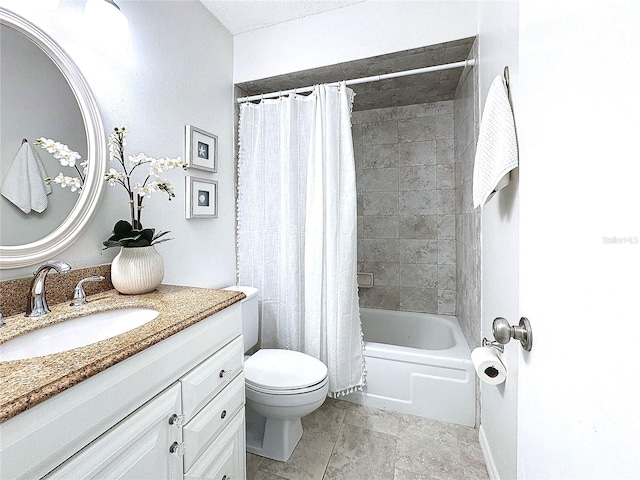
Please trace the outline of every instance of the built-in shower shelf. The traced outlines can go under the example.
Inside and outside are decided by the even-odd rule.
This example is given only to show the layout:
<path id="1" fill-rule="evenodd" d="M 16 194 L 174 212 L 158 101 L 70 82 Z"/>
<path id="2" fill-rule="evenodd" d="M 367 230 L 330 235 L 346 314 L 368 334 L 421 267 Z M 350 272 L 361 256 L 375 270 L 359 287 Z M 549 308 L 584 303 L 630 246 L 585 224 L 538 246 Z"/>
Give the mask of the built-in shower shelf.
<path id="1" fill-rule="evenodd" d="M 373 273 L 366 273 L 358 272 L 357 275 L 357 283 L 359 288 L 369 288 L 373 286 L 374 284 L 374 280 Z"/>

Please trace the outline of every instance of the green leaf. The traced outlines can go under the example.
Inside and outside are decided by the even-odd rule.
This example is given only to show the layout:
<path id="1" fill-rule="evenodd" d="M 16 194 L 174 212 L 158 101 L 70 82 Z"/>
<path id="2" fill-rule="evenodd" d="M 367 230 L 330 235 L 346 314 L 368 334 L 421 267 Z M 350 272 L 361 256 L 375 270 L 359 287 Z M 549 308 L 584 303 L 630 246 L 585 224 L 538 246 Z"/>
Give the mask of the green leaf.
<path id="1" fill-rule="evenodd" d="M 104 247 L 103 250 L 114 247 L 118 247 L 121 246 L 119 242 L 110 239 L 108 240 L 103 242 Z"/>
<path id="2" fill-rule="evenodd" d="M 130 234 L 133 230 L 133 228 L 131 224 L 127 221 L 123 220 L 119 220 L 114 226 L 113 230 L 113 234 L 119 236 L 126 236 Z"/>
<path id="3" fill-rule="evenodd" d="M 154 245 L 168 241 L 173 240 L 173 238 L 163 238 L 165 239 L 155 240 L 152 244 Z"/>
<path id="4" fill-rule="evenodd" d="M 141 238 L 147 241 L 149 246 L 153 240 L 155 232 L 155 229 L 144 229 L 139 232 L 140 239 Z"/>
<path id="5" fill-rule="evenodd" d="M 139 238 L 137 239 L 133 239 L 121 240 L 120 242 L 122 246 L 127 247 L 143 247 L 148 246 L 151 244 L 150 243 L 147 239 L 143 238 Z"/>
<path id="6" fill-rule="evenodd" d="M 169 231 L 162 231 L 152 237 L 154 238 L 151 240 L 155 243 L 157 240 L 169 233 L 171 232 Z M 162 240 L 165 241 L 167 240 Z"/>
<path id="7" fill-rule="evenodd" d="M 103 242 L 104 249 L 121 246 L 122 247 L 143 247 L 170 240 L 170 238 L 163 238 L 169 231 L 161 231 L 156 236 L 155 229 L 151 228 L 147 229 L 134 229 L 130 223 L 124 220 L 120 220 L 115 225 L 111 236 L 107 240 Z"/>

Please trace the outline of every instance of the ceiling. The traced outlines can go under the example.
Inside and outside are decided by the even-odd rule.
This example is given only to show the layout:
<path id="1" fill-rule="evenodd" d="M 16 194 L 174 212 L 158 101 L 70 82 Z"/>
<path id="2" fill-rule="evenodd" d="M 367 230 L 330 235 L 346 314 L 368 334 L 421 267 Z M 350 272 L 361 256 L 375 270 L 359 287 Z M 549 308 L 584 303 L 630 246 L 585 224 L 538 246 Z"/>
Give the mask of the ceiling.
<path id="1" fill-rule="evenodd" d="M 363 2 L 365 0 L 199 0 L 233 35 L 235 35 L 293 20 Z"/>
<path id="2" fill-rule="evenodd" d="M 237 84 L 244 96 L 248 96 L 345 80 L 384 74 L 467 60 L 476 37 L 468 38 L 358 60 Z M 356 92 L 354 111 L 452 100 L 464 68 L 457 68 L 366 83 L 350 86 Z"/>
<path id="3" fill-rule="evenodd" d="M 237 85 L 246 96 L 304 87 L 318 84 L 378 75 L 467 60 L 475 37 L 464 39 L 336 64 L 243 83 Z M 345 7 L 366 0 L 199 0 L 203 5 L 234 35 Z M 356 94 L 353 110 L 362 110 L 452 100 L 464 68 L 452 69 L 350 86 Z"/>

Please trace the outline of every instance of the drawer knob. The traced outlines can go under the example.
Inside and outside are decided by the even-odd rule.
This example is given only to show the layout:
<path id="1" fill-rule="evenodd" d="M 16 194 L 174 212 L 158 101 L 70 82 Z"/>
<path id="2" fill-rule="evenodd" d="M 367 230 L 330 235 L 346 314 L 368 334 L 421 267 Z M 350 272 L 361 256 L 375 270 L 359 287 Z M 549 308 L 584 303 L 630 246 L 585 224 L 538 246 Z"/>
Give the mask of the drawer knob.
<path id="1" fill-rule="evenodd" d="M 221 413 L 221 419 L 224 419 L 226 417 L 227 413 L 226 409 L 225 411 L 224 409 Z"/>
<path id="2" fill-rule="evenodd" d="M 185 415 L 172 414 L 169 418 L 168 423 L 179 428 L 180 427 L 185 424 L 184 423 L 185 419 Z"/>
<path id="3" fill-rule="evenodd" d="M 222 369 L 219 373 L 219 377 L 222 378 L 230 378 L 233 370 L 228 370 Z"/>
<path id="4" fill-rule="evenodd" d="M 171 446 L 169 448 L 170 453 L 178 457 L 184 456 L 186 448 L 186 444 L 183 442 L 177 443 L 179 442 L 173 442 Z"/>

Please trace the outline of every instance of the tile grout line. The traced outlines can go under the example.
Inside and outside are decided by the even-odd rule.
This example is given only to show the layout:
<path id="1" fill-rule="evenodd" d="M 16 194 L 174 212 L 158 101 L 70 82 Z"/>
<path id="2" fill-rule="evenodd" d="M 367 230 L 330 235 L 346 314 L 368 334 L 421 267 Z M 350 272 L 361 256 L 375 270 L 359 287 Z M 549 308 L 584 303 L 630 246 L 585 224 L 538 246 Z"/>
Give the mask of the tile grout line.
<path id="1" fill-rule="evenodd" d="M 395 446 L 393 455 L 392 470 L 392 476 L 390 480 L 394 480 L 396 477 L 396 463 L 398 455 L 398 435 L 399 423 L 398 421 L 398 426 L 396 427 L 394 436 Z"/>
<path id="2" fill-rule="evenodd" d="M 349 408 L 348 404 L 346 409 L 345 407 L 345 415 L 343 416 L 339 426 L 335 440 L 333 443 L 333 446 L 331 452 L 329 456 L 322 475 L 322 480 L 325 480 L 325 478 L 329 463 L 331 462 L 331 459 L 335 450 L 340 437 L 340 433 L 344 424 L 344 421 L 346 417 Z"/>

